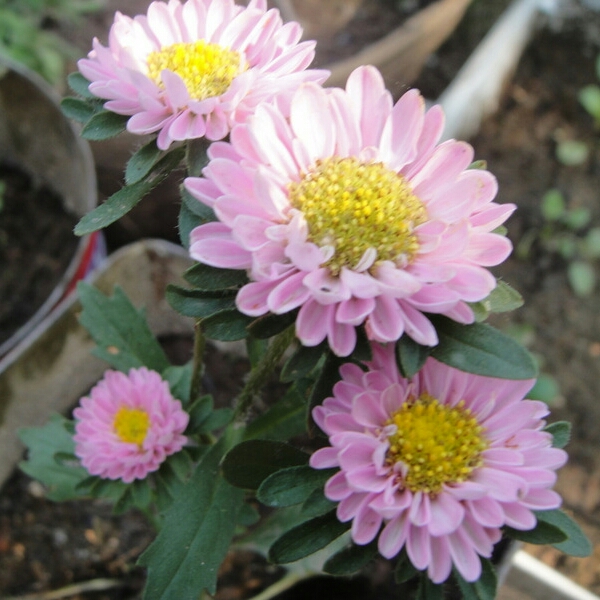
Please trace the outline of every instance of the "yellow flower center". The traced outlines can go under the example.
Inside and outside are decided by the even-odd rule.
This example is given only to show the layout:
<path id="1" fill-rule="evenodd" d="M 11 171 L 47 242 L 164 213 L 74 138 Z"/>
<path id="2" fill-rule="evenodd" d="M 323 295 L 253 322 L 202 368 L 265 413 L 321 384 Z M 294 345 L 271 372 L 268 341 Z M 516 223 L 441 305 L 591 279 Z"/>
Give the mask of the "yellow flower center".
<path id="1" fill-rule="evenodd" d="M 145 439 L 150 425 L 150 418 L 146 411 L 138 409 L 134 409 L 125 407 L 121 407 L 116 413 L 113 425 L 114 430 L 121 441 L 128 443 L 134 443 L 141 446 Z"/>
<path id="2" fill-rule="evenodd" d="M 161 86 L 161 72 L 165 69 L 169 69 L 179 75 L 184 81 L 191 98 L 201 100 L 223 94 L 229 87 L 232 81 L 241 71 L 241 58 L 239 53 L 228 48 L 201 40 L 191 43 L 176 43 L 149 54 L 147 58 L 148 76 Z"/>
<path id="3" fill-rule="evenodd" d="M 327 263 L 333 275 L 337 275 L 342 267 L 356 268 L 365 252 L 372 247 L 376 252 L 376 260 L 390 260 L 401 266 L 408 264 L 418 250 L 418 240 L 413 228 L 427 220 L 424 204 L 415 196 L 406 180 L 400 175 L 380 163 L 362 163 L 353 157 L 343 158 L 333 157 L 317 161 L 314 168 L 302 176 L 301 181 L 290 183 L 289 188 L 290 205 L 302 211 L 308 224 L 309 240 L 320 246 L 334 246 L 335 253 Z"/>
<path id="4" fill-rule="evenodd" d="M 482 463 L 480 454 L 488 445 L 482 434 L 483 429 L 472 415 L 470 409 L 464 409 L 465 402 L 461 401 L 454 407 L 443 405 L 427 394 L 422 394 L 418 399 L 405 403 L 392 415 L 387 424 L 395 424 L 398 430 L 388 437 L 390 446 L 387 455 L 387 462 L 391 465 L 401 461 L 408 468 L 403 483 L 405 487 L 414 492 L 437 493 L 441 490 L 443 484 L 465 481 L 472 471 Z"/>

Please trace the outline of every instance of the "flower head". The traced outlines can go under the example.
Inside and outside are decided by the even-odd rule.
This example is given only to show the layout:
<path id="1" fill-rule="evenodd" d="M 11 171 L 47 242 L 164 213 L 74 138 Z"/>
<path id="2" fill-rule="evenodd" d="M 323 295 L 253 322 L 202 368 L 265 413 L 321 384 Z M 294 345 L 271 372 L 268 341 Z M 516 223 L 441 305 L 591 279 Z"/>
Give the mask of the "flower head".
<path id="1" fill-rule="evenodd" d="M 182 409 L 180 402 L 172 397 L 167 383 L 156 372 L 143 368 L 131 369 L 128 375 L 115 371 L 106 371 L 104 377 L 91 391 L 89 397 L 81 398 L 80 405 L 74 412 L 76 423 L 74 440 L 76 454 L 90 474 L 110 479 L 121 479 L 127 483 L 146 477 L 149 473 L 157 470 L 166 457 L 181 450 L 187 439 L 183 434 L 190 416 Z"/>
<path id="2" fill-rule="evenodd" d="M 487 170 L 468 170 L 474 156 L 470 145 L 452 140 L 438 144 L 443 128 L 443 113 L 438 105 L 425 112 L 424 100 L 416 90 L 409 91 L 394 105 L 377 69 L 363 66 L 351 73 L 345 89 L 325 89 L 313 83 L 304 84 L 292 96 L 288 118 L 273 105 L 259 106 L 247 122 L 232 129 L 230 143 L 214 143 L 209 150 L 210 161 L 201 178 L 187 178 L 185 184 L 191 194 L 214 209 L 219 221 L 198 226 L 191 234 L 190 255 L 199 261 L 219 268 L 247 269 L 251 281 L 237 295 L 237 308 L 246 315 L 280 314 L 299 309 L 295 333 L 304 345 L 315 346 L 327 338 L 331 349 L 340 356 L 349 355 L 356 344 L 356 326 L 364 326 L 369 339 L 380 342 L 395 341 L 405 333 L 421 344 L 434 345 L 439 341 L 434 327 L 423 313 L 440 313 L 465 324 L 474 321 L 469 303 L 484 299 L 497 284 L 487 267 L 499 264 L 510 254 L 511 242 L 494 231 L 516 207 L 493 203 L 497 188 L 496 180 Z"/>
<path id="3" fill-rule="evenodd" d="M 159 148 L 166 149 L 174 141 L 205 137 L 211 140 L 223 139 L 235 123 L 243 122 L 259 103 L 278 97 L 280 102 L 285 103 L 286 95 L 304 81 L 324 81 L 327 71 L 306 70 L 314 56 L 314 42 L 299 42 L 302 32 L 298 23 L 283 23 L 277 10 L 266 10 L 266 0 L 251 0 L 247 7 L 236 5 L 233 0 L 170 0 L 166 2 L 158 0 L 150 4 L 146 14 L 130 18 L 117 12 L 109 36 L 109 44 L 106 48 L 96 38 L 88 58 L 78 61 L 79 70 L 91 83 L 88 89 L 97 96 L 107 100 L 105 108 L 118 114 L 131 115 L 127 127 L 132 133 L 145 134 L 160 131 L 157 142 Z"/>
<path id="4" fill-rule="evenodd" d="M 378 537 L 379 553 L 390 559 L 404 548 L 416 569 L 426 570 L 431 580 L 438 584 L 447 579 L 453 565 L 468 582 L 478 579 L 482 570 L 479 556 L 490 557 L 493 546 L 500 538 L 503 525 L 527 531 L 536 525 L 536 517 L 532 511 L 558 508 L 562 500 L 551 488 L 556 480 L 556 470 L 566 462 L 566 452 L 552 447 L 552 435 L 542 430 L 548 410 L 544 403 L 522 399 L 534 382 L 504 380 L 467 374 L 430 359 L 412 380 L 403 379 L 396 366 L 393 345 L 374 346 L 374 357 L 366 373 L 353 363 L 341 367 L 342 380 L 334 386 L 333 395 L 313 410 L 313 418 L 328 437 L 331 445 L 314 452 L 309 463 L 316 469 L 340 467 L 325 485 L 325 496 L 338 503 L 337 516 L 343 522 L 352 521 L 351 534 L 356 544 L 366 544 Z"/>

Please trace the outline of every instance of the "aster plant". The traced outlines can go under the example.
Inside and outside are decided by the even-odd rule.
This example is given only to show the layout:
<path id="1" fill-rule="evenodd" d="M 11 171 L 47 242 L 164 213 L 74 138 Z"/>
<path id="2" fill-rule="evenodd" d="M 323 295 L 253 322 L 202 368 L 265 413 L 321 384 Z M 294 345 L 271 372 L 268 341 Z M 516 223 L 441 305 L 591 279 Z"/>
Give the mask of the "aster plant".
<path id="1" fill-rule="evenodd" d="M 259 595 L 265 600 L 298 579 L 317 573 L 351 577 L 374 560 L 389 560 L 402 597 L 443 598 L 445 593 L 482 600 L 496 596 L 493 550 L 505 538 L 551 544 L 573 555 L 585 556 L 591 548 L 578 526 L 560 509 L 561 498 L 553 489 L 557 471 L 567 460 L 568 423 L 547 423 L 547 405 L 526 398 L 536 379 L 535 361 L 518 343 L 484 322 L 489 314 L 519 308 L 520 294 L 490 273 L 512 250 L 503 225 L 516 206 L 496 203 L 497 183 L 466 142 L 441 140 L 445 116 L 438 105 L 427 109 L 420 93 L 411 89 L 395 102 L 375 67 L 361 66 L 349 76 L 345 89 L 325 87 L 326 72 L 310 69 L 315 43 L 300 41 L 301 29 L 258 0 L 241 7 L 230 0 L 159 0 L 151 3 L 146 14 L 131 18 L 117 13 L 106 47 L 99 40 L 68 81 L 78 96 L 64 99 L 63 111 L 83 124 L 82 136 L 100 141 L 127 130 L 145 137 L 125 167 L 125 186 L 79 222 L 76 234 L 99 230 L 121 217 L 172 171 L 185 169 L 179 225 L 181 242 L 196 263 L 183 274 L 188 286 L 169 286 L 165 293 L 173 309 L 195 320 L 193 359 L 186 366 L 172 366 L 146 323 L 143 311 L 134 307 L 118 287 L 109 298 L 87 283 L 78 285 L 82 323 L 98 344 L 95 353 L 111 367 L 67 419 L 56 415 L 46 426 L 21 432 L 30 454 L 21 468 L 46 484 L 50 499 L 109 498 L 118 512 L 134 507 L 145 511 L 158 533 L 138 562 L 147 568 L 145 599 L 207 598 L 216 592 L 218 567 L 232 548 L 250 548 L 287 567 L 290 575 Z M 202 381 L 206 342 L 245 341 L 252 369 L 232 406 L 216 408 Z M 275 376 L 288 386 L 266 409 L 260 393 Z"/>

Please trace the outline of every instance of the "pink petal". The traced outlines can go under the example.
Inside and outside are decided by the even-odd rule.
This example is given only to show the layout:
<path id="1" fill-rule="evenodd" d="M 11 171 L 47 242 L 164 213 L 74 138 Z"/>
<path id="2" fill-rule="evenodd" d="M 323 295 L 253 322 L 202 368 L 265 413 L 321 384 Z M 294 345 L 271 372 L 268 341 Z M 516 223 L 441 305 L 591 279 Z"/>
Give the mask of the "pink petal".
<path id="1" fill-rule="evenodd" d="M 402 512 L 399 516 L 393 519 L 386 524 L 381 533 L 378 540 L 378 549 L 383 557 L 390 559 L 397 555 L 404 545 L 409 531 L 406 512 Z"/>
<path id="2" fill-rule="evenodd" d="M 335 310 L 335 305 L 324 305 L 312 300 L 307 300 L 300 309 L 296 322 L 296 332 L 298 337 L 304 345 L 311 346 L 315 346 L 321 343 L 325 338 L 327 334 L 329 321 Z"/>

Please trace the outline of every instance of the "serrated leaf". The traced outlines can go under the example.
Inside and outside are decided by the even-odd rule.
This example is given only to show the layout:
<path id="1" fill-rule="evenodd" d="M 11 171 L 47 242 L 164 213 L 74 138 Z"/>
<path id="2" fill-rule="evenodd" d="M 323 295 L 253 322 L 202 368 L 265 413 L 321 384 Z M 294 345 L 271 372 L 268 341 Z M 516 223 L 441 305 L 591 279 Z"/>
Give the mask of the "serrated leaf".
<path id="1" fill-rule="evenodd" d="M 155 166 L 153 173 L 147 178 L 132 185 L 124 187 L 108 198 L 105 202 L 83 217 L 75 227 L 74 233 L 80 236 L 94 232 L 111 224 L 126 214 L 148 193 L 165 179 L 180 162 L 183 154 L 183 149 L 179 148 L 166 154 Z"/>
<path id="2" fill-rule="evenodd" d="M 357 545 L 353 543 L 346 547 L 329 558 L 325 563 L 323 569 L 325 573 L 337 576 L 350 576 L 357 573 L 367 565 L 377 554 L 377 542 L 374 541 L 366 545 Z"/>
<path id="3" fill-rule="evenodd" d="M 125 115 L 120 115 L 107 110 L 103 110 L 93 115 L 83 128 L 80 135 L 85 139 L 92 141 L 102 141 L 116 136 L 125 131 L 127 122 L 130 117 Z"/>
<path id="4" fill-rule="evenodd" d="M 285 363 L 281 371 L 280 378 L 281 382 L 290 382 L 308 375 L 317 365 L 327 350 L 327 344 L 323 343 L 312 347 L 300 345 Z"/>
<path id="5" fill-rule="evenodd" d="M 273 473 L 263 480 L 257 491 L 257 497 L 259 501 L 268 506 L 275 507 L 281 507 L 290 506 L 304 502 L 314 490 L 322 488 L 327 480 L 334 474 L 335 470 L 328 469 L 324 470 L 318 470 L 306 465 L 300 465 L 282 469 Z"/>
<path id="6" fill-rule="evenodd" d="M 144 596 L 147 600 L 197 599 L 205 588 L 211 594 L 215 594 L 218 568 L 228 551 L 244 498 L 243 492 L 231 486 L 219 474 L 219 463 L 231 440 L 229 436 L 223 436 L 203 457 L 185 488 L 185 492 L 177 495 L 164 517 L 161 530 L 155 540 L 140 558 L 139 563 L 147 568 L 147 580 Z"/>
<path id="7" fill-rule="evenodd" d="M 544 522 L 558 528 L 565 536 L 567 540 L 552 543 L 553 546 L 566 554 L 577 557 L 585 557 L 590 556 L 593 550 L 591 543 L 579 526 L 571 517 L 561 510 L 556 509 L 548 511 L 536 511 L 537 523 Z"/>
<path id="8" fill-rule="evenodd" d="M 176 311 L 185 316 L 197 318 L 206 318 L 223 311 L 228 311 L 235 308 L 235 294 L 229 291 L 219 292 L 208 292 L 200 290 L 182 288 L 173 284 L 168 284 L 166 291 L 166 298 L 169 303 Z"/>
<path id="9" fill-rule="evenodd" d="M 223 269 L 214 267 L 202 263 L 198 263 L 187 269 L 183 276 L 188 283 L 197 289 L 207 291 L 217 291 L 229 288 L 233 288 L 237 289 L 248 282 L 248 278 L 246 272 L 242 270 Z"/>
<path id="10" fill-rule="evenodd" d="M 20 469 L 28 475 L 44 484 L 47 488 L 47 497 L 54 501 L 63 501 L 81 497 L 85 493 L 78 485 L 89 478 L 89 473 L 83 467 L 66 464 L 55 459 L 57 454 L 73 454 L 75 446 L 71 435 L 66 428 L 69 421 L 60 415 L 56 414 L 50 417 L 49 421 L 45 426 L 24 428 L 19 430 L 19 437 L 28 450 L 27 459 L 19 463 Z"/>
<path id="11" fill-rule="evenodd" d="M 156 139 L 152 140 L 137 150 L 128 161 L 125 170 L 125 181 L 126 185 L 131 185 L 137 183 L 148 175 L 163 155 L 163 151 L 158 148 L 156 144 Z"/>
<path id="12" fill-rule="evenodd" d="M 560 448 L 564 448 L 569 442 L 571 435 L 571 423 L 564 421 L 560 421 L 549 424 L 543 429 L 553 435 L 553 447 Z"/>
<path id="13" fill-rule="evenodd" d="M 241 313 L 236 309 L 222 311 L 202 319 L 200 324 L 206 338 L 222 341 L 235 341 L 243 339 L 248 336 L 248 327 L 254 318 Z"/>
<path id="14" fill-rule="evenodd" d="M 170 365 L 160 345 L 150 330 L 141 312 L 134 307 L 120 287 L 116 287 L 112 297 L 107 297 L 94 287 L 82 282 L 76 287 L 83 309 L 80 318 L 81 324 L 88 330 L 98 347 L 94 353 L 117 369 L 124 371 L 143 366 L 161 373 Z"/>
<path id="15" fill-rule="evenodd" d="M 127 213 L 138 204 L 141 200 L 153 187 L 152 183 L 148 181 L 142 181 L 133 185 L 124 187 L 112 195 L 93 210 L 82 217 L 75 227 L 74 232 L 77 236 L 82 236 L 104 228 L 116 221 Z"/>
<path id="16" fill-rule="evenodd" d="M 68 84 L 72 91 L 73 91 L 82 97 L 90 99 L 96 98 L 96 96 L 89 91 L 89 85 L 91 82 L 84 77 L 80 72 L 74 72 L 67 75 L 67 80 Z"/>
<path id="17" fill-rule="evenodd" d="M 85 123 L 94 115 L 96 111 L 95 107 L 85 100 L 72 97 L 67 97 L 62 100 L 60 105 L 62 111 L 65 116 L 80 123 Z"/>
<path id="18" fill-rule="evenodd" d="M 463 595 L 463 600 L 494 600 L 496 596 L 497 586 L 497 577 L 494 568 L 489 560 L 480 557 L 482 565 L 482 570 L 480 578 L 474 582 L 468 582 L 455 570 L 452 572 Z"/>
<path id="19" fill-rule="evenodd" d="M 512 338 L 484 323 L 477 323 L 469 325 L 464 325 L 445 318 L 437 318 L 433 319 L 439 338 L 439 344 L 432 349 L 431 356 L 444 363 L 465 372 L 491 377 L 517 380 L 532 379 L 537 376 L 537 366 L 531 354 L 522 346 Z"/>
<path id="20" fill-rule="evenodd" d="M 312 554 L 328 545 L 346 532 L 351 524 L 339 522 L 334 511 L 330 513 L 317 517 L 290 529 L 275 541 L 269 550 L 268 558 L 272 563 L 283 564 L 294 562 Z"/>
<path id="21" fill-rule="evenodd" d="M 308 463 L 309 455 L 291 445 L 276 441 L 262 440 L 247 440 L 232 448 L 225 456 L 222 464 L 222 468 L 225 479 L 234 486 L 247 489 L 258 489 L 263 480 L 276 471 L 291 466 L 304 465 Z"/>
<path id="22" fill-rule="evenodd" d="M 406 335 L 403 335 L 396 344 L 396 360 L 400 371 L 405 378 L 412 378 L 422 367 L 431 353 L 431 348 L 419 344 Z"/>
<path id="23" fill-rule="evenodd" d="M 258 438 L 263 439 L 285 441 L 306 431 L 306 419 L 307 403 L 304 396 L 297 386 L 292 386 L 286 392 L 284 396 L 263 413 L 250 422 L 246 428 L 245 435 L 246 439 Z"/>

